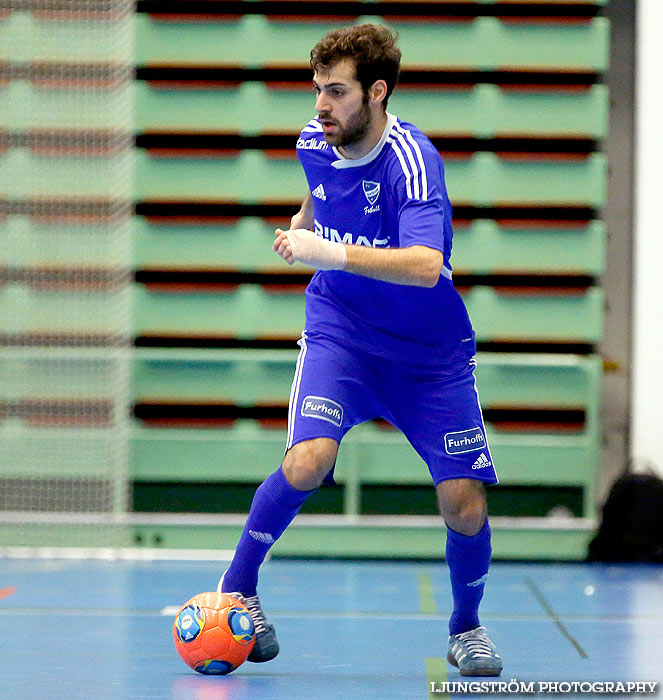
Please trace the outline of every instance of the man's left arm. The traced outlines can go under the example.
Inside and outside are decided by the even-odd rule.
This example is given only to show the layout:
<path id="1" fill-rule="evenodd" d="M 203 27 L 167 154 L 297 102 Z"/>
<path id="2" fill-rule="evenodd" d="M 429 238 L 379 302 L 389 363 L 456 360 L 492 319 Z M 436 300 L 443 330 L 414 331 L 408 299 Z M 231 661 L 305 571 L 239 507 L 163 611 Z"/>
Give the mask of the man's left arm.
<path id="1" fill-rule="evenodd" d="M 373 248 L 325 240 L 309 230 L 297 229 L 286 231 L 277 228 L 273 249 L 289 264 L 299 261 L 317 269 L 330 270 L 341 270 L 383 281 L 412 286 L 431 287 L 435 286 L 439 279 L 443 263 L 443 255 L 441 251 L 422 245 L 414 245 L 404 248 Z"/>

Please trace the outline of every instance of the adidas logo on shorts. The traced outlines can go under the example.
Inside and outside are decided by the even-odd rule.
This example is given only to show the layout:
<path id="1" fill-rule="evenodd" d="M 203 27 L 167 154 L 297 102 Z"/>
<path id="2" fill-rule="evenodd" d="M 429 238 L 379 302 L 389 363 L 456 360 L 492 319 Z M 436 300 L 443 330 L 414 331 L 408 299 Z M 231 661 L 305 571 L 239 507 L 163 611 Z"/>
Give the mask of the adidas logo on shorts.
<path id="1" fill-rule="evenodd" d="M 482 452 L 473 464 L 471 469 L 480 469 L 491 466 L 492 464 L 491 460 Z"/>
<path id="2" fill-rule="evenodd" d="M 320 199 L 324 201 L 326 201 L 326 196 L 323 185 L 321 184 L 312 191 L 312 196 L 313 196 Z"/>

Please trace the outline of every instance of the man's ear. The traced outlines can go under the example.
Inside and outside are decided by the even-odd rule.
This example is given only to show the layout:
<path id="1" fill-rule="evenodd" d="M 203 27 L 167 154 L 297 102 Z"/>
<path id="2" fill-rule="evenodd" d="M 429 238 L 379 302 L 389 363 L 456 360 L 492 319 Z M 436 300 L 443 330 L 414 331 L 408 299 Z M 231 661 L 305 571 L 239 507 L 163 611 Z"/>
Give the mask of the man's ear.
<path id="1" fill-rule="evenodd" d="M 381 79 L 374 82 L 370 87 L 368 91 L 369 97 L 370 100 L 377 103 L 382 103 L 387 95 L 387 83 Z"/>

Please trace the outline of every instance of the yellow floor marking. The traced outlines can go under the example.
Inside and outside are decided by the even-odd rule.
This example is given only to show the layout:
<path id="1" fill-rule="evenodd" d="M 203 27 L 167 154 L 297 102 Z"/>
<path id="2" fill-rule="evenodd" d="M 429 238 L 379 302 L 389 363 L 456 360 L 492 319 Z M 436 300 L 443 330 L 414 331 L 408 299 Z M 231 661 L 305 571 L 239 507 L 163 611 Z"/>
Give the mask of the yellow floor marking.
<path id="1" fill-rule="evenodd" d="M 424 613 L 433 614 L 436 612 L 436 605 L 430 575 L 425 573 L 420 573 L 418 576 L 418 588 L 420 599 L 420 612 Z"/>
<path id="2" fill-rule="evenodd" d="M 442 658 L 426 658 L 426 670 L 427 680 L 428 700 L 447 700 L 451 697 L 448 692 L 441 692 L 443 687 L 442 684 L 448 681 L 447 672 L 446 660 Z"/>

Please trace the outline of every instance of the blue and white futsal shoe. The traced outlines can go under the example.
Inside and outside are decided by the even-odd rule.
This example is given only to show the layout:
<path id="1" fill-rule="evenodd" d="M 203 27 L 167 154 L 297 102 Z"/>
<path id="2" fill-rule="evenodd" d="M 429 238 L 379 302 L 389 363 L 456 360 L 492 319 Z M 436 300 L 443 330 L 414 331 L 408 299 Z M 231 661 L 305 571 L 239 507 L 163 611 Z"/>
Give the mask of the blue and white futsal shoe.
<path id="1" fill-rule="evenodd" d="M 247 607 L 253 621 L 255 630 L 255 641 L 253 649 L 247 658 L 249 661 L 259 663 L 269 661 L 276 657 L 279 652 L 279 645 L 273 625 L 267 622 L 266 618 L 262 610 L 258 596 L 246 596 L 239 592 L 222 591 L 225 571 L 217 586 L 217 592 L 225 594 L 237 599 Z"/>
<path id="2" fill-rule="evenodd" d="M 462 676 L 500 676 L 502 669 L 502 659 L 498 654 L 495 646 L 487 635 L 484 627 L 480 626 L 471 630 L 458 634 L 449 636 L 449 645 L 447 658 L 448 662 L 459 669 Z"/>

